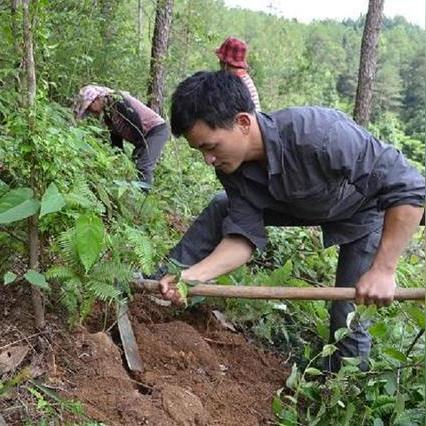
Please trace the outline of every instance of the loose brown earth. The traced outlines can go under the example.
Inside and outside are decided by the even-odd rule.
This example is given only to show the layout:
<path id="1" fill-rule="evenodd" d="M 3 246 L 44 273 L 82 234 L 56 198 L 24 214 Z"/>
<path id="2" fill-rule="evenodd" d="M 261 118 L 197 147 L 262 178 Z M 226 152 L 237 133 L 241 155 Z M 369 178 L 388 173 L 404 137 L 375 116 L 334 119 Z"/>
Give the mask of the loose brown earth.
<path id="1" fill-rule="evenodd" d="M 86 417 L 108 425 L 151 425 L 155 426 L 226 425 L 248 426 L 274 424 L 271 403 L 274 392 L 282 386 L 289 370 L 280 356 L 269 352 L 248 341 L 244 336 L 224 329 L 211 314 L 210 308 L 202 307 L 179 313 L 168 307 L 158 306 L 145 295 L 137 295 L 130 305 L 130 315 L 144 366 L 144 373 L 130 374 L 126 369 L 119 342 L 112 312 L 105 318 L 106 307 L 99 307 L 85 325 L 70 333 L 57 313 L 48 315 L 48 329 L 43 333 L 37 333 L 31 315 L 29 291 L 22 286 L 0 287 L 0 353 L 20 345 L 29 347 L 27 358 L 13 371 L 0 375 L 0 384 L 11 378 L 19 378 L 20 385 L 2 396 L 0 391 L 0 414 L 8 425 L 23 424 L 25 418 L 37 422 L 41 417 L 35 406 L 35 400 L 28 392 L 28 387 L 34 388 L 34 383 L 42 384 L 65 400 L 80 400 L 83 404 Z M 63 411 L 59 424 L 84 424 L 84 418 L 73 416 Z M 111 327 L 111 332 L 103 331 Z"/>

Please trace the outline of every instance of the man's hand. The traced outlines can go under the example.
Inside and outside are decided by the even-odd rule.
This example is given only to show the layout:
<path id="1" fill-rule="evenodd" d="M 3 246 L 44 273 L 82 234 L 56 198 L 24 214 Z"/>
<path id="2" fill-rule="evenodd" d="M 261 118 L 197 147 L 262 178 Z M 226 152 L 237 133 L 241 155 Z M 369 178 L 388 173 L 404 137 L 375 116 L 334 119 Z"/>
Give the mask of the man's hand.
<path id="1" fill-rule="evenodd" d="M 385 271 L 373 268 L 362 275 L 356 286 L 356 304 L 366 304 L 364 305 L 374 304 L 379 307 L 388 305 L 392 303 L 395 293 L 396 286 L 394 273 L 390 271 Z"/>
<path id="2" fill-rule="evenodd" d="M 164 299 L 169 300 L 175 305 L 180 306 L 184 305 L 184 301 L 181 296 L 176 286 L 177 285 L 176 280 L 176 276 L 169 274 L 160 279 L 160 291 Z"/>
<path id="3" fill-rule="evenodd" d="M 376 256 L 371 267 L 360 279 L 356 285 L 356 304 L 375 304 L 379 306 L 389 305 L 393 300 L 395 292 L 395 272 L 399 258 L 412 235 L 418 227 L 424 211 L 423 207 L 417 207 L 409 205 L 400 205 L 386 210 L 382 236 Z"/>

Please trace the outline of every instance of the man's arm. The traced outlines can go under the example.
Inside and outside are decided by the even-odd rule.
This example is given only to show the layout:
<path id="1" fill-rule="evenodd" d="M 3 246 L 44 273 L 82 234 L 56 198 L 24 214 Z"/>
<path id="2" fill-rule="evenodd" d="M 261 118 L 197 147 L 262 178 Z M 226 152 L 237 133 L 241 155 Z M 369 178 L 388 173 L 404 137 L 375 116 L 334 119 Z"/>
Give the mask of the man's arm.
<path id="1" fill-rule="evenodd" d="M 236 235 L 228 235 L 218 244 L 211 254 L 196 264 L 183 271 L 181 276 L 184 281 L 200 281 L 204 282 L 212 279 L 229 272 L 248 262 L 250 260 L 253 250 L 253 246 L 246 238 Z M 175 284 L 175 276 L 167 275 L 160 280 L 160 287 L 162 294 L 165 299 L 171 300 L 175 303 L 179 303 L 179 296 L 176 291 Z"/>
<path id="2" fill-rule="evenodd" d="M 407 205 L 400 205 L 386 210 L 382 236 L 376 256 L 370 269 L 361 277 L 356 286 L 356 304 L 375 304 L 379 306 L 386 305 L 392 302 L 395 291 L 395 274 L 398 260 L 411 237 L 420 223 L 423 213 L 423 208 Z"/>

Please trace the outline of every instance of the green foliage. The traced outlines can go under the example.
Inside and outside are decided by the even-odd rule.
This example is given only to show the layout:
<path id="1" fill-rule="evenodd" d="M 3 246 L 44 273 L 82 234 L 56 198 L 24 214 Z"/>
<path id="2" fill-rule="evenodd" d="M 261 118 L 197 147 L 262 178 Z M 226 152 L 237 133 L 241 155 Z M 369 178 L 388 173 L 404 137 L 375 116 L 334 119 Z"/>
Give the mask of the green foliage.
<path id="1" fill-rule="evenodd" d="M 351 425 L 356 423 L 375 424 L 405 424 L 407 409 L 420 414 L 413 417 L 413 425 L 421 425 L 424 420 L 422 409 L 424 393 L 423 379 L 424 309 L 415 303 L 394 303 L 386 309 L 378 310 L 372 305 L 367 309 L 359 306 L 356 314 L 350 316 L 349 321 L 371 321 L 370 331 L 374 341 L 369 372 L 363 373 L 358 369 L 359 359 L 344 358 L 344 365 L 338 374 L 329 376 L 323 374 L 324 361 L 335 349 L 335 344 L 329 344 L 327 305 L 323 302 L 284 302 L 229 300 L 224 302 L 227 315 L 236 323 L 274 347 L 293 354 L 292 359 L 295 363 L 286 382 L 286 387 L 278 391 L 274 398 L 272 407 L 280 424 L 313 424 L 326 426 L 332 422 Z M 333 250 L 323 257 L 319 256 L 315 231 L 310 239 L 305 239 L 304 230 L 285 229 L 288 239 L 274 234 L 265 255 L 258 256 L 253 263 L 255 274 L 247 268 L 243 268 L 227 277 L 222 277 L 218 282 L 226 284 L 256 283 L 260 285 L 284 285 L 301 286 L 325 284 L 332 285 L 337 253 Z M 422 287 L 424 252 L 421 233 L 411 243 L 406 257 L 400 262 L 397 273 L 399 285 L 409 287 Z M 349 329 L 340 329 L 334 335 L 336 342 L 348 334 Z M 275 264 L 274 251 L 283 263 L 281 267 Z M 309 273 L 304 269 L 304 264 L 310 264 Z M 287 252 L 286 243 L 290 246 Z M 401 408 L 402 400 L 405 408 Z"/>
<path id="2" fill-rule="evenodd" d="M 75 229 L 75 234 L 73 243 L 75 244 L 76 251 L 82 264 L 84 265 L 86 272 L 88 272 L 98 258 L 103 248 L 104 238 L 104 227 L 101 219 L 93 214 L 85 214 L 87 215 L 82 215 L 77 219 Z"/>
<path id="3" fill-rule="evenodd" d="M 49 286 L 43 274 L 40 273 L 36 271 L 30 269 L 24 274 L 24 278 L 31 284 L 44 290 L 49 290 Z"/>
<path id="4" fill-rule="evenodd" d="M 27 218 L 38 212 L 39 208 L 39 202 L 33 198 L 33 191 L 29 188 L 20 188 L 16 189 L 12 189 L 0 198 L 0 224 L 7 224 Z"/>
<path id="5" fill-rule="evenodd" d="M 48 187 L 43 195 L 41 202 L 40 213 L 40 217 L 50 213 L 54 213 L 61 210 L 65 206 L 65 202 L 63 197 L 60 193 L 56 185 L 52 182 Z"/>
<path id="6" fill-rule="evenodd" d="M 17 277 L 17 275 L 12 272 L 9 271 L 5 273 L 3 278 L 4 284 L 5 285 L 7 285 L 13 283 Z"/>
<path id="7" fill-rule="evenodd" d="M 74 400 L 68 400 L 60 396 L 53 390 L 34 380 L 30 380 L 26 388 L 33 399 L 35 403 L 37 411 L 42 415 L 42 420 L 37 424 L 42 425 L 47 425 L 52 423 L 56 423 L 59 419 L 63 420 L 64 414 L 71 415 L 75 418 L 79 419 L 79 424 L 102 425 L 101 423 L 92 422 L 85 414 L 81 402 Z"/>

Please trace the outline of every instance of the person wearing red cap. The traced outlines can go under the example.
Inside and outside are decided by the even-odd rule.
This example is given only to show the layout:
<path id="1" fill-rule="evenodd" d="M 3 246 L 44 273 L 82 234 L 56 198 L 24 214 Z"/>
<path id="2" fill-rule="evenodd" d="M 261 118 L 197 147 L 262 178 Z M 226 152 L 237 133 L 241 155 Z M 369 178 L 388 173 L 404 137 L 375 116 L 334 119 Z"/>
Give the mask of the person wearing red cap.
<path id="1" fill-rule="evenodd" d="M 242 40 L 232 37 L 227 37 L 218 49 L 216 49 L 216 54 L 220 62 L 221 69 L 229 72 L 241 78 L 248 89 L 255 106 L 256 111 L 261 111 L 258 93 L 255 85 L 248 72 L 248 65 L 246 60 L 247 52 L 247 44 Z"/>

